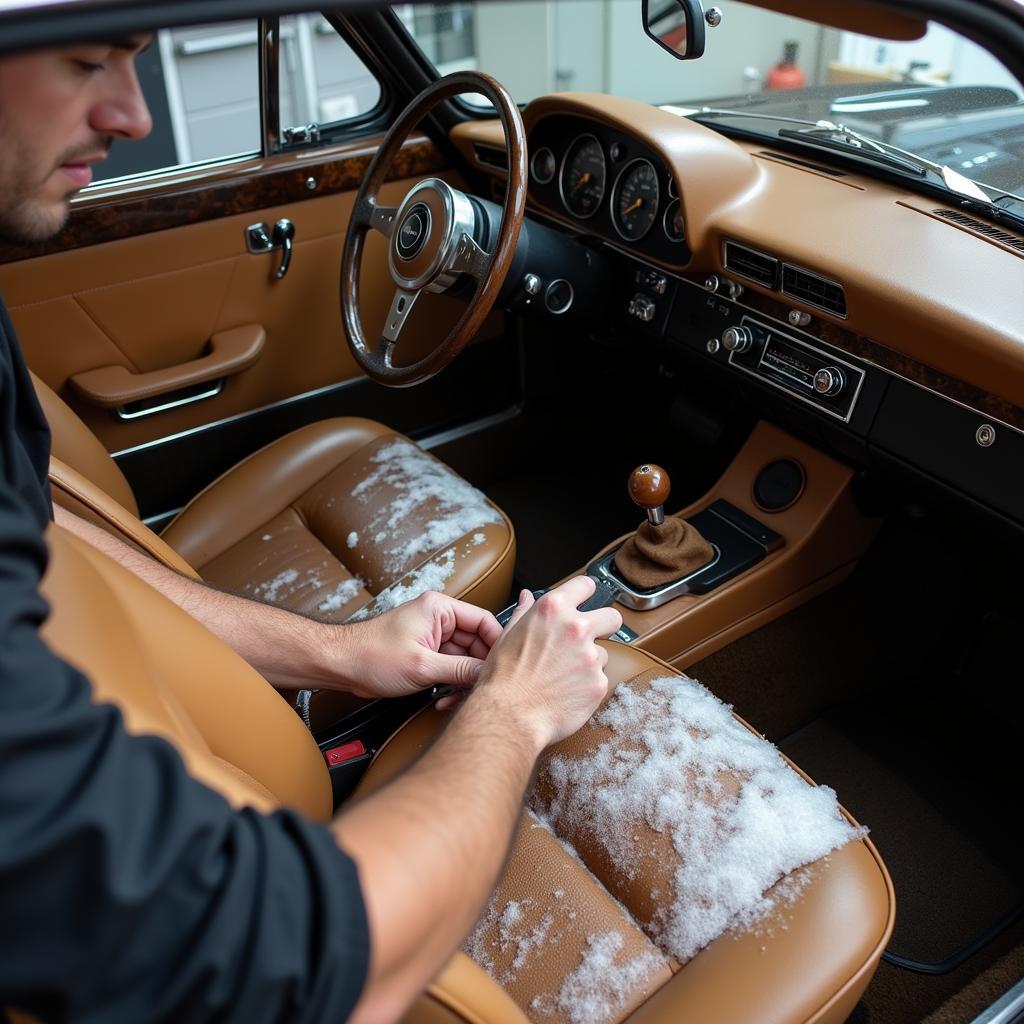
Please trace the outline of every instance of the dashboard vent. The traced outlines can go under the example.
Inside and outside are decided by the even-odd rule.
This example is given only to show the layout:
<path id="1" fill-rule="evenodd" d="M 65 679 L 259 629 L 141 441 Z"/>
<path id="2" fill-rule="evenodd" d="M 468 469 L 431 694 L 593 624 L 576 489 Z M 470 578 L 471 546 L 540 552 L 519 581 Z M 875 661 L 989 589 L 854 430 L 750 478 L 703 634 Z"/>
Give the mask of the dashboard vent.
<path id="1" fill-rule="evenodd" d="M 837 316 L 846 318 L 847 313 L 845 294 L 841 286 L 817 275 L 784 263 L 782 271 L 782 290 L 785 294 Z"/>
<path id="2" fill-rule="evenodd" d="M 477 143 L 474 146 L 474 151 L 477 161 L 481 164 L 503 170 L 508 170 L 508 160 L 506 151 L 498 148 Z"/>
<path id="3" fill-rule="evenodd" d="M 778 288 L 779 261 L 775 258 L 733 242 L 726 241 L 724 248 L 724 267 L 739 275 L 759 283 L 772 290 Z"/>
<path id="4" fill-rule="evenodd" d="M 932 210 L 935 216 L 945 219 L 979 234 L 983 235 L 1020 252 L 1024 253 L 1024 239 L 962 213 L 943 209 Z"/>

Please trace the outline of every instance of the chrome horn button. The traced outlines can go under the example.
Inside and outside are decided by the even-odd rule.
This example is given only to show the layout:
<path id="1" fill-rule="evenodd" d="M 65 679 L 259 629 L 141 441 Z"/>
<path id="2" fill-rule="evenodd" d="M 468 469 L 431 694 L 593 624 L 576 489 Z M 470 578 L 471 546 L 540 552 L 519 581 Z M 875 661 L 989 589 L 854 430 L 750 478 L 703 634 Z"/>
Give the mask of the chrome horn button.
<path id="1" fill-rule="evenodd" d="M 388 251 L 389 269 L 393 279 L 400 288 L 410 291 L 445 291 L 460 275 L 451 269 L 455 262 L 459 243 L 464 235 L 472 236 L 476 218 L 472 205 L 465 195 L 438 178 L 429 178 L 420 182 L 409 191 L 396 214 Z"/>
<path id="2" fill-rule="evenodd" d="M 411 261 L 421 252 L 425 245 L 430 232 L 431 216 L 429 208 L 423 203 L 417 203 L 411 209 L 399 226 L 396 241 L 397 254 L 403 262 Z"/>

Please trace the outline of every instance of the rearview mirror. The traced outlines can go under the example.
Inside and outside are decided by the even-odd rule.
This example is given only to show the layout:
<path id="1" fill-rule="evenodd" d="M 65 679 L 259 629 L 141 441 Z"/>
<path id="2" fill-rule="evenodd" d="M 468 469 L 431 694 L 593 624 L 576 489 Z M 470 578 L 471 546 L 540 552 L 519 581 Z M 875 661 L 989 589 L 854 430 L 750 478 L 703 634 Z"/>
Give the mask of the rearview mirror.
<path id="1" fill-rule="evenodd" d="M 705 51 L 705 15 L 700 0 L 642 0 L 642 11 L 644 31 L 651 39 L 678 59 L 685 60 L 699 58 Z M 717 19 L 721 17 L 716 9 L 710 9 L 709 16 L 713 10 Z"/>

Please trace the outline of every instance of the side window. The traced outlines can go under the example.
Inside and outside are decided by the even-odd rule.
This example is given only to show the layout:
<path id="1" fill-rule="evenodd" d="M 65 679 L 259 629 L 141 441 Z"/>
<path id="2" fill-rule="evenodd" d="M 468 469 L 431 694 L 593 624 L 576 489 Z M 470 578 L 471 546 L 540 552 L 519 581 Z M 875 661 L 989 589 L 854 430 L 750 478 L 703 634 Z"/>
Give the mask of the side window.
<path id="1" fill-rule="evenodd" d="M 379 82 L 325 18 L 318 14 L 289 15 L 281 19 L 281 50 L 280 79 L 282 128 L 306 125 L 313 123 L 323 126 L 358 117 L 370 112 L 380 102 L 381 90 Z"/>
<path id="2" fill-rule="evenodd" d="M 97 181 L 256 154 L 261 151 L 258 33 L 255 20 L 160 31 L 155 44 L 138 58 L 139 79 L 153 116 L 153 131 L 147 139 L 131 143 L 115 142 L 109 158 L 97 167 Z M 333 125 L 366 114 L 380 102 L 381 88 L 377 79 L 327 21 L 319 13 L 282 17 L 280 25 L 280 117 L 282 129 L 310 124 Z"/>

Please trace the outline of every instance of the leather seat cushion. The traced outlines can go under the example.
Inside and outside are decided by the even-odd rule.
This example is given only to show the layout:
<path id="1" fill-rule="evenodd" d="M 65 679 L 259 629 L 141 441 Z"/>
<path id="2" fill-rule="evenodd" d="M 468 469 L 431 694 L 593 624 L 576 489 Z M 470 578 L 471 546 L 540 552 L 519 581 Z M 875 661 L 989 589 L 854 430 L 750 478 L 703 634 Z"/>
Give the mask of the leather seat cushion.
<path id="1" fill-rule="evenodd" d="M 507 601 L 515 550 L 512 525 L 498 508 L 441 462 L 378 422 L 350 418 L 324 421 L 299 430 L 255 453 L 202 491 L 165 531 L 162 537 L 212 584 L 329 621 L 343 621 L 383 593 L 377 604 L 381 609 L 410 595 L 409 588 L 438 589 L 496 610 Z"/>
<path id="2" fill-rule="evenodd" d="M 721 1022 L 761 1024 L 845 1020 L 873 974 L 894 924 L 892 883 L 873 845 L 866 839 L 855 840 L 787 876 L 768 892 L 770 910 L 749 925 L 728 930 L 683 963 L 658 951 L 650 940 L 650 922 L 662 893 L 670 892 L 670 874 L 679 857 L 666 836 L 632 822 L 629 838 L 651 854 L 627 877 L 616 873 L 600 843 L 577 828 L 574 835 L 555 819 L 556 838 L 536 825 L 527 810 L 508 863 L 490 905 L 466 949 L 502 983 L 529 1020 L 573 1023 L 585 1020 Z M 400 769 L 431 741 L 444 719 L 429 709 L 398 733 L 376 759 L 360 792 L 370 791 Z M 631 690 L 643 688 L 646 679 L 676 675 L 665 663 L 624 645 L 609 642 L 609 678 L 614 686 L 629 681 Z M 545 755 L 537 771 L 540 798 L 554 758 L 578 760 L 608 736 L 593 722 Z M 596 1009 L 585 1001 L 595 982 L 604 1004 Z M 580 985 L 579 970 L 589 959 L 592 986 Z M 574 912 L 585 923 L 577 929 L 568 915 Z M 723 780 L 723 799 L 731 787 Z"/>

